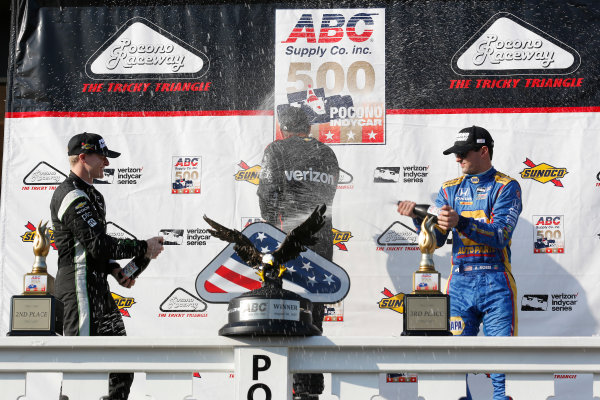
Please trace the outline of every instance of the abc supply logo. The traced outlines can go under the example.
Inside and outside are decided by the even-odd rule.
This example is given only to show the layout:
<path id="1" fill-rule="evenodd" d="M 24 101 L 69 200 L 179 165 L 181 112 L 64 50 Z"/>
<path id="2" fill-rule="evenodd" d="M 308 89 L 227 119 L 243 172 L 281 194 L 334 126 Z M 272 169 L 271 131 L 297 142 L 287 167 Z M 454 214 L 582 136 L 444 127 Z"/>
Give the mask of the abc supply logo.
<path id="1" fill-rule="evenodd" d="M 343 301 L 341 301 L 334 304 L 325 304 L 325 310 L 323 320 L 325 322 L 344 322 Z"/>
<path id="2" fill-rule="evenodd" d="M 386 383 L 417 383 L 418 381 L 418 377 L 416 373 L 389 373 L 387 374 L 386 375 Z"/>
<path id="3" fill-rule="evenodd" d="M 377 242 L 378 245 L 376 249 L 378 251 L 398 251 L 407 250 L 405 251 L 419 250 L 418 243 L 418 236 L 414 228 L 407 225 L 399 221 L 395 221 L 378 237 Z"/>
<path id="4" fill-rule="evenodd" d="M 201 156 L 172 156 L 171 193 L 174 194 L 201 194 Z"/>
<path id="5" fill-rule="evenodd" d="M 373 34 L 374 21 L 372 17 L 378 14 L 374 13 L 358 13 L 353 16 L 346 22 L 345 17 L 341 14 L 323 14 L 319 34 L 317 39 L 312 13 L 303 13 L 287 39 L 282 43 L 296 43 L 298 39 L 305 39 L 307 43 L 340 43 L 345 35 L 351 42 L 360 43 L 367 41 Z M 286 50 L 292 53 L 298 52 L 307 56 L 316 56 L 323 57 L 325 49 L 315 48 L 317 49 L 297 48 L 294 46 L 288 46 Z M 339 54 L 345 54 L 345 49 L 337 50 Z M 360 25 L 360 29 L 356 28 Z"/>
<path id="6" fill-rule="evenodd" d="M 203 313 L 207 308 L 207 303 L 206 303 L 189 292 L 182 288 L 177 288 L 166 298 L 160 306 L 160 312 L 158 315 L 159 318 L 170 318 L 191 317 L 200 318 L 207 317 L 207 313 Z"/>
<path id="7" fill-rule="evenodd" d="M 543 184 L 550 182 L 552 182 L 554 186 L 563 187 L 563 183 L 559 180 L 564 177 L 568 172 L 566 168 L 557 168 L 545 163 L 537 164 L 537 165 L 527 158 L 523 163 L 530 168 L 525 168 L 520 174 L 523 179 L 532 179 Z"/>
<path id="8" fill-rule="evenodd" d="M 255 165 L 251 167 L 242 160 L 238 165 L 241 169 L 234 175 L 236 181 L 245 181 L 258 186 L 260 175 L 261 169 L 261 165 Z"/>
<path id="9" fill-rule="evenodd" d="M 564 43 L 510 13 L 502 12 L 495 15 L 459 49 L 452 59 L 452 70 L 459 75 L 496 75 L 571 74 L 577 70 L 581 62 L 581 58 L 577 51 Z"/>
<path id="10" fill-rule="evenodd" d="M 22 242 L 32 243 L 34 239 L 35 235 L 36 228 L 35 225 L 28 221 L 28 223 L 24 226 L 29 230 L 24 233 L 24 234 L 20 236 L 22 240 Z M 54 238 L 54 233 L 53 229 L 49 228 L 47 230 L 48 235 L 50 239 L 50 246 L 55 250 L 57 250 L 56 243 L 55 245 Z"/>
<path id="11" fill-rule="evenodd" d="M 125 79 L 132 80 L 136 79 L 183 78 L 199 78 L 206 74 L 209 68 L 209 60 L 207 56 L 197 49 L 146 19 L 141 17 L 135 17 L 128 21 L 92 55 L 86 64 L 86 74 L 94 80 Z"/>
<path id="12" fill-rule="evenodd" d="M 22 190 L 53 190 L 68 177 L 68 176 L 51 165 L 44 161 L 40 161 L 23 179 L 23 185 Z"/>
<path id="13" fill-rule="evenodd" d="M 378 303 L 380 309 L 389 309 L 399 313 L 404 313 L 404 293 L 399 293 L 394 295 L 393 293 L 386 288 L 381 292 L 386 298 L 381 299 Z"/>
<path id="14" fill-rule="evenodd" d="M 332 228 L 333 236 L 333 245 L 337 247 L 339 250 L 344 251 L 348 251 L 348 249 L 345 244 L 346 243 L 353 237 L 350 231 L 341 231 L 334 228 Z"/>
<path id="15" fill-rule="evenodd" d="M 111 292 L 111 294 L 122 316 L 127 317 L 131 317 L 130 313 L 129 312 L 129 308 L 130 308 L 136 303 L 134 298 L 129 298 L 121 296 L 113 292 Z"/>
<path id="16" fill-rule="evenodd" d="M 572 312 L 578 303 L 578 293 L 557 293 L 549 295 L 547 294 L 527 294 L 523 295 L 521 303 L 521 311 L 547 311 L 547 310 L 559 312 Z"/>
<path id="17" fill-rule="evenodd" d="M 564 220 L 564 215 L 548 215 L 544 216 L 538 215 L 534 215 L 532 218 L 534 226 L 534 254 L 547 253 L 564 253 L 565 249 Z"/>

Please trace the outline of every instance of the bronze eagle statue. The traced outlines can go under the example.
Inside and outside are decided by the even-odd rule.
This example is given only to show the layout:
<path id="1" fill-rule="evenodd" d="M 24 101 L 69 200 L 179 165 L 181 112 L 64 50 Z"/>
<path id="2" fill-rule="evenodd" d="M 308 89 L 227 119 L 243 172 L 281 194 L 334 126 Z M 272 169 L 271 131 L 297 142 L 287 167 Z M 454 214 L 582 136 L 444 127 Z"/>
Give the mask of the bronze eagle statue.
<path id="1" fill-rule="evenodd" d="M 326 204 L 317 207 L 305 221 L 288 233 L 280 245 L 272 253 L 261 253 L 248 238 L 238 230 L 226 228 L 204 215 L 204 219 L 212 228 L 207 231 L 213 236 L 227 242 L 234 243 L 234 250 L 243 261 L 256 270 L 262 282 L 274 284 L 281 286 L 281 277 L 286 270 L 285 263 L 290 260 L 297 258 L 302 252 L 307 250 L 307 246 L 316 244 L 317 238 L 313 236 L 324 226 L 325 219 Z"/>

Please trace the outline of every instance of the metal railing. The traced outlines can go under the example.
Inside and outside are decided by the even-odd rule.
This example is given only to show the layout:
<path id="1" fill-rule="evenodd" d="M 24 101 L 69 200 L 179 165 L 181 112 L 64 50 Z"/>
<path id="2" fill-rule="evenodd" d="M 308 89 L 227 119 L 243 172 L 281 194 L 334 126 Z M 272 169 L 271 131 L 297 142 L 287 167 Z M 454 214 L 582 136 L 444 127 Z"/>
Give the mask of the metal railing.
<path id="1" fill-rule="evenodd" d="M 453 400 L 465 395 L 465 373 L 507 373 L 506 382 L 507 393 L 515 400 L 545 400 L 554 396 L 554 373 L 600 375 L 600 338 L 590 337 L 331 337 L 236 339 L 222 337 L 208 338 L 58 337 L 0 337 L 0 399 L 17 400 L 57 399 L 60 391 L 71 400 L 97 400 L 107 393 L 107 374 L 111 372 L 132 371 L 145 374 L 143 399 L 151 400 L 228 400 L 265 399 L 282 400 L 291 398 L 291 372 L 324 372 L 332 375 L 328 384 L 330 392 L 320 396 L 324 400 L 356 400 L 387 399 L 379 394 L 379 376 L 383 373 L 409 372 L 418 374 L 418 395 L 425 400 Z M 219 383 L 221 394 L 202 397 L 203 393 L 192 393 L 192 375 L 196 371 L 200 376 L 223 375 L 236 378 Z M 599 397 L 600 385 L 594 378 L 593 393 Z M 48 384 L 47 376 L 57 377 L 58 384 Z"/>

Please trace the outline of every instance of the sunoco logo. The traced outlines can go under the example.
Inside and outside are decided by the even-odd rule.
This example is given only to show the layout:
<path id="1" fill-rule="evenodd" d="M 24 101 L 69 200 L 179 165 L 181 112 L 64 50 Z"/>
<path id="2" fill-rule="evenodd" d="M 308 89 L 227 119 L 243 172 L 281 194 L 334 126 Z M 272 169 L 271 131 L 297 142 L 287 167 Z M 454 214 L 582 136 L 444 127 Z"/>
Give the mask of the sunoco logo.
<path id="1" fill-rule="evenodd" d="M 452 60 L 452 67 L 455 73 L 462 75 L 498 75 L 549 74 L 570 74 L 577 70 L 581 62 L 579 54 L 572 48 L 530 24 L 509 13 L 502 12 L 495 15 L 455 54 Z"/>
<path id="2" fill-rule="evenodd" d="M 343 251 L 348 251 L 348 250 L 345 244 L 347 242 L 353 237 L 350 231 L 341 231 L 334 228 L 332 228 L 333 235 L 334 241 L 333 239 L 333 244 L 339 249 Z"/>
<path id="3" fill-rule="evenodd" d="M 135 17 L 127 22 L 91 56 L 86 65 L 86 74 L 93 79 L 113 79 L 198 78 L 207 73 L 209 66 L 209 59 L 205 54 L 146 19 L 139 17 Z"/>
<path id="4" fill-rule="evenodd" d="M 243 161 L 239 161 L 241 162 L 237 165 L 243 170 L 238 171 L 234 176 L 236 181 L 245 181 L 257 185 L 259 184 L 259 181 L 261 169 L 261 165 L 256 165 L 251 167 Z"/>
<path id="5" fill-rule="evenodd" d="M 132 307 L 132 305 L 136 303 L 134 299 L 135 298 L 127 298 L 111 292 L 111 294 L 121 314 L 126 317 L 131 317 L 130 313 L 129 313 L 128 309 Z"/>
<path id="6" fill-rule="evenodd" d="M 395 295 L 385 287 L 381 293 L 386 297 L 381 299 L 378 303 L 380 309 L 389 309 L 399 313 L 404 313 L 404 293 L 399 293 Z"/>
<path id="7" fill-rule="evenodd" d="M 545 163 L 539 164 L 537 165 L 527 158 L 524 162 L 529 168 L 524 169 L 520 174 L 523 179 L 531 179 L 544 184 L 550 182 L 559 187 L 563 187 L 562 183 L 559 179 L 563 178 L 568 172 L 566 168 L 557 168 Z"/>

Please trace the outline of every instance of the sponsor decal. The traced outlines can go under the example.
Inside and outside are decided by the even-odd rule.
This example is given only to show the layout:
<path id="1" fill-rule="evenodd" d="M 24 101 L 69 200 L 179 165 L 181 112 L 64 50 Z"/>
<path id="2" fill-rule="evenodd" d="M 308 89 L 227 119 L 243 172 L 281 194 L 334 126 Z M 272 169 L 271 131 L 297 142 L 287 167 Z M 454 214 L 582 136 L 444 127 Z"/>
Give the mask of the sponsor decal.
<path id="1" fill-rule="evenodd" d="M 451 316 L 450 321 L 450 330 L 453 335 L 462 335 L 463 332 L 465 327 L 465 324 L 461 316 Z"/>
<path id="2" fill-rule="evenodd" d="M 526 158 L 524 162 L 529 168 L 525 168 L 520 174 L 523 179 L 532 179 L 543 184 L 550 182 L 552 182 L 554 186 L 563 187 L 563 183 L 559 180 L 564 177 L 568 172 L 566 168 L 557 168 L 545 163 L 537 164 L 533 163 L 530 159 Z"/>
<path id="3" fill-rule="evenodd" d="M 290 107 L 298 107 L 305 111 L 311 124 L 311 135 L 324 143 L 339 144 L 385 144 L 385 8 L 373 9 L 332 9 L 322 10 L 300 9 L 281 9 L 276 11 L 276 27 L 275 116 Z M 276 118 L 275 125 L 276 139 L 282 138 L 281 129 Z"/>
<path id="4" fill-rule="evenodd" d="M 158 313 L 158 318 L 202 318 L 207 317 L 208 314 L 203 312 L 207 310 L 207 303 L 193 295 L 189 292 L 182 288 L 176 288 L 162 303 L 160 306 L 160 313 Z"/>
<path id="5" fill-rule="evenodd" d="M 340 250 L 344 251 L 348 251 L 347 246 L 344 244 L 346 243 L 353 237 L 350 231 L 341 231 L 334 228 L 332 228 L 333 236 L 333 245 L 335 246 Z"/>
<path id="6" fill-rule="evenodd" d="M 35 235 L 36 227 L 35 225 L 28 221 L 28 223 L 24 227 L 28 230 L 20 236 L 22 240 L 22 242 L 32 243 L 34 240 Z M 48 235 L 50 239 L 50 245 L 54 250 L 58 250 L 57 249 L 54 239 L 54 233 L 53 229 L 49 228 L 47 230 Z"/>
<path id="7" fill-rule="evenodd" d="M 261 167 L 260 165 L 255 165 L 251 167 L 242 160 L 238 165 L 242 169 L 238 171 L 234 176 L 236 181 L 244 181 L 258 186 L 260 177 Z"/>
<path id="8" fill-rule="evenodd" d="M 403 177 L 403 183 L 423 183 L 425 178 L 427 178 L 429 171 L 430 165 L 425 166 L 421 165 L 411 165 L 402 167 Z"/>
<path id="9" fill-rule="evenodd" d="M 403 314 L 404 312 L 404 293 L 398 293 L 394 295 L 391 291 L 386 288 L 381 292 L 385 297 L 381 299 L 378 303 L 379 309 L 389 309 L 398 313 Z"/>
<path id="10" fill-rule="evenodd" d="M 209 233 L 207 229 L 203 228 L 196 228 L 192 229 L 187 229 L 186 234 L 186 246 L 205 246 L 212 237 Z"/>
<path id="11" fill-rule="evenodd" d="M 67 175 L 57 169 L 45 161 L 40 161 L 23 179 L 23 185 L 22 190 L 27 191 L 27 190 L 32 191 L 55 190 L 57 186 L 67 178 Z"/>
<path id="12" fill-rule="evenodd" d="M 512 14 L 505 12 L 496 14 L 489 20 L 459 49 L 452 59 L 452 69 L 457 75 L 496 76 L 525 75 L 559 75 L 570 74 L 576 71 L 579 67 L 581 60 L 579 53 L 566 44 Z M 478 80 L 478 85 L 484 80 Z"/>
<path id="13" fill-rule="evenodd" d="M 145 18 L 135 17 L 124 23 L 90 58 L 86 64 L 86 74 L 93 80 L 108 80 L 112 79 L 127 80 L 141 80 L 188 78 L 199 78 L 206 74 L 209 68 L 209 59 L 204 53 Z M 151 84 L 136 84 L 137 86 L 129 85 L 128 91 L 146 91 Z M 109 87 L 116 85 L 110 82 Z"/>
<path id="14" fill-rule="evenodd" d="M 334 304 L 325 304 L 325 310 L 323 320 L 325 322 L 344 322 L 344 313 L 343 302 L 341 301 Z"/>
<path id="15" fill-rule="evenodd" d="M 532 217 L 534 229 L 534 246 L 533 250 L 534 254 L 549 253 L 564 253 L 565 249 L 564 220 L 564 215 L 534 215 Z"/>
<path id="16" fill-rule="evenodd" d="M 376 167 L 374 173 L 374 178 L 373 183 L 395 183 L 399 182 L 400 178 L 400 167 Z"/>
<path id="17" fill-rule="evenodd" d="M 418 241 L 418 236 L 415 229 L 399 221 L 395 221 L 378 237 L 377 242 L 378 245 L 376 249 L 378 251 L 412 251 L 419 250 Z"/>
<path id="18" fill-rule="evenodd" d="M 130 318 L 131 316 L 129 312 L 129 309 L 136 303 L 134 298 L 127 298 L 113 292 L 111 292 L 111 294 L 122 316 Z"/>
<path id="19" fill-rule="evenodd" d="M 339 170 L 338 181 L 337 189 L 352 189 L 354 188 L 354 184 L 352 184 L 353 180 L 353 175 L 346 171 L 340 168 Z"/>
<path id="20" fill-rule="evenodd" d="M 557 293 L 553 294 L 526 294 L 522 297 L 521 306 L 521 311 L 542 311 L 569 312 L 573 311 L 578 302 L 578 293 Z"/>
<path id="21" fill-rule="evenodd" d="M 418 378 L 416 373 L 387 373 L 386 376 L 386 383 L 414 383 L 418 382 Z"/>
<path id="22" fill-rule="evenodd" d="M 283 288 L 291 290 L 314 302 L 333 304 L 340 301 L 348 294 L 350 283 L 349 276 L 343 268 L 308 249 L 297 258 L 286 263 L 287 270 L 283 276 Z M 210 303 L 227 303 L 233 298 L 247 291 L 260 288 L 261 284 L 260 280 L 254 269 L 245 264 L 234 251 L 234 245 L 230 243 L 199 273 L 196 279 L 196 290 L 200 298 Z M 272 252 L 284 239 L 286 234 L 273 226 L 262 222 L 258 222 L 250 225 L 242 231 L 254 244 L 261 252 Z"/>
<path id="23" fill-rule="evenodd" d="M 334 177 L 333 175 L 318 171 L 312 169 L 312 167 L 307 170 L 302 171 L 300 170 L 284 170 L 284 176 L 288 182 L 295 181 L 304 181 L 334 185 Z"/>
<path id="24" fill-rule="evenodd" d="M 598 172 L 598 175 L 597 173 L 596 178 L 598 182 L 596 182 L 596 187 L 600 187 L 600 172 Z"/>
<path id="25" fill-rule="evenodd" d="M 201 165 L 201 156 L 172 156 L 171 194 L 201 194 L 201 174 L 202 170 Z"/>
<path id="26" fill-rule="evenodd" d="M 521 306 L 521 311 L 546 311 L 548 306 L 548 294 L 527 294 L 522 297 Z"/>

